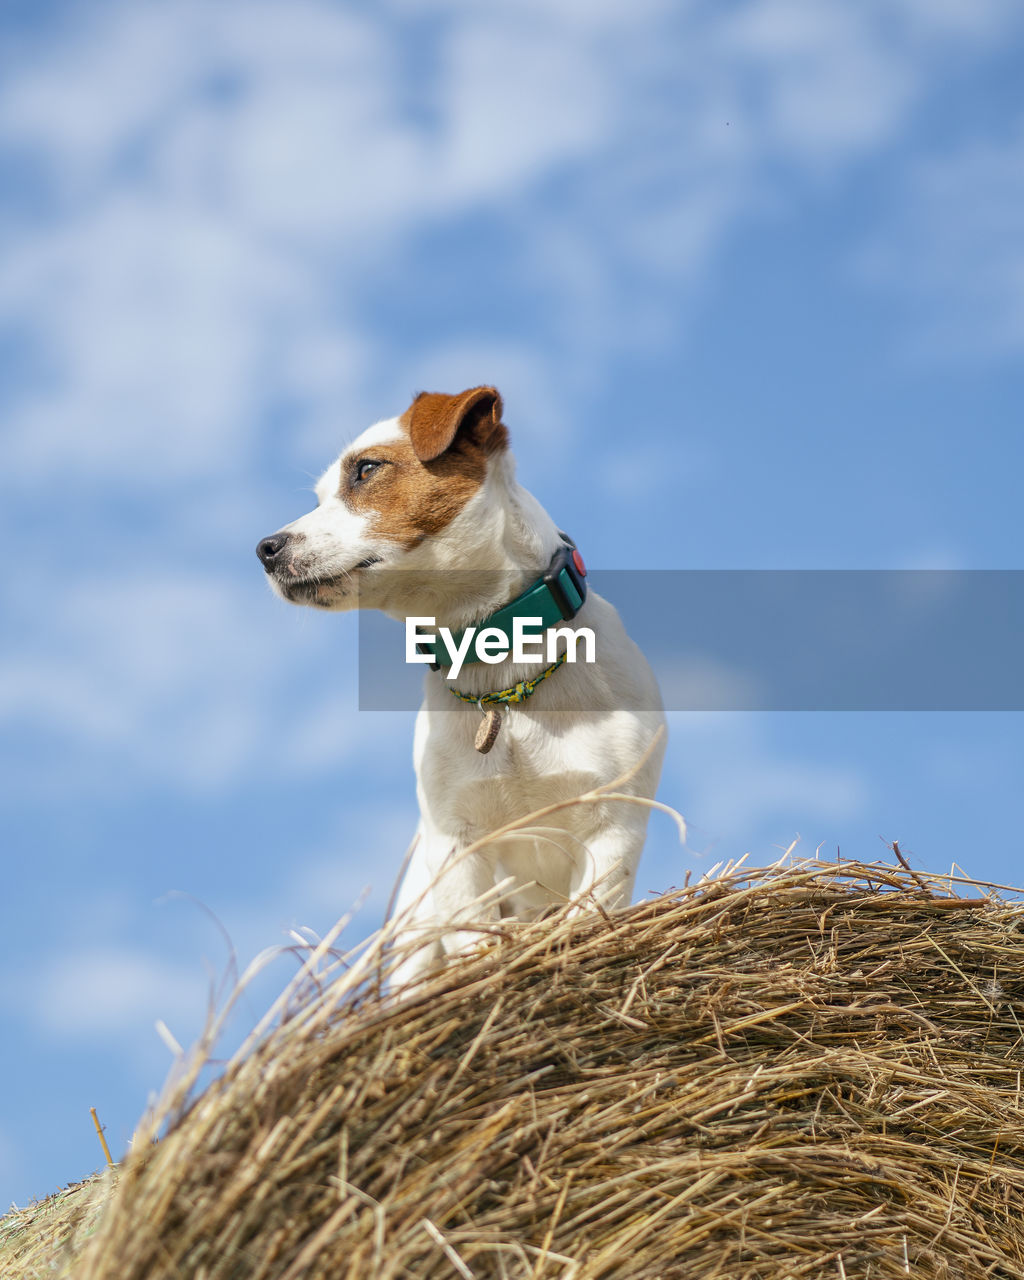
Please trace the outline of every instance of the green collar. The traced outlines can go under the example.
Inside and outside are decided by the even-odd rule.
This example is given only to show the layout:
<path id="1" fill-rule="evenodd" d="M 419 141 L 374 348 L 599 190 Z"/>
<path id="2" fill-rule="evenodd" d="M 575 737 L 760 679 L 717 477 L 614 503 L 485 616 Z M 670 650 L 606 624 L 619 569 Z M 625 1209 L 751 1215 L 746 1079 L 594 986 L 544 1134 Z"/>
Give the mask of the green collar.
<path id="1" fill-rule="evenodd" d="M 563 544 L 552 558 L 546 571 L 517 597 L 475 625 L 478 634 L 484 628 L 496 628 L 504 633 L 511 649 L 513 623 L 516 618 L 540 618 L 540 625 L 525 628 L 525 635 L 538 635 L 550 627 L 573 619 L 582 607 L 587 595 L 586 570 L 581 555 L 568 535 L 562 534 Z M 433 669 L 454 664 L 455 656 L 448 649 L 443 638 L 438 634 L 433 640 L 420 640 L 417 646 L 419 653 L 431 655 Z M 471 646 L 463 664 L 479 662 L 475 646 Z M 467 628 L 453 636 L 453 645 L 459 646 Z"/>

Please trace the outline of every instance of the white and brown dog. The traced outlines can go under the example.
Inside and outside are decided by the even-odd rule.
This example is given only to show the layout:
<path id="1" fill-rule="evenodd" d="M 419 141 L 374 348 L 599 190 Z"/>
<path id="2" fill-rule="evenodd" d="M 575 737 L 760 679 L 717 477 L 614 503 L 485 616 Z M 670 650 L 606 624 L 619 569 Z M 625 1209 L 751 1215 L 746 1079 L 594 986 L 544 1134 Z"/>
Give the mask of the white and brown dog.
<path id="1" fill-rule="evenodd" d="M 428 671 L 413 743 L 421 826 L 395 907 L 399 925 L 421 934 L 422 944 L 402 966 L 398 981 L 409 981 L 440 957 L 465 950 L 480 938 L 479 926 L 503 917 L 533 920 L 555 905 L 612 908 L 629 904 L 649 814 L 647 804 L 611 800 L 560 807 L 529 828 L 473 849 L 490 833 L 547 806 L 558 805 L 612 782 L 642 762 L 622 787 L 630 795 L 651 800 L 657 787 L 664 749 L 663 715 L 654 675 L 610 604 L 586 588 L 582 560 L 537 501 L 516 483 L 499 393 L 481 386 L 454 396 L 422 393 L 404 414 L 371 426 L 334 462 L 316 485 L 318 507 L 260 542 L 257 551 L 273 589 L 286 600 L 332 610 L 374 607 L 396 618 L 431 617 L 452 633 L 482 622 L 506 624 L 523 600 L 529 614 L 550 621 L 550 593 L 561 616 L 593 631 L 594 662 L 565 662 L 568 637 L 558 639 L 558 662 L 476 661 L 462 667 L 455 687 L 443 667 Z"/>

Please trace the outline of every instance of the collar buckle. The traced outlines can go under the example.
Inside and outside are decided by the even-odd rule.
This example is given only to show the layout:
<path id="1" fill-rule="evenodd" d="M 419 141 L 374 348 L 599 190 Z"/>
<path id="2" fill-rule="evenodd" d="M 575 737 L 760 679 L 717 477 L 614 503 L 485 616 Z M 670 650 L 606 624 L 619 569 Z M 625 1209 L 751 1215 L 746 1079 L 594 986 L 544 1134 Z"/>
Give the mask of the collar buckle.
<path id="1" fill-rule="evenodd" d="M 585 565 L 577 548 L 563 533 L 565 544 L 557 550 L 540 580 L 547 588 L 564 621 L 571 621 L 579 611 L 586 598 L 587 590 Z"/>

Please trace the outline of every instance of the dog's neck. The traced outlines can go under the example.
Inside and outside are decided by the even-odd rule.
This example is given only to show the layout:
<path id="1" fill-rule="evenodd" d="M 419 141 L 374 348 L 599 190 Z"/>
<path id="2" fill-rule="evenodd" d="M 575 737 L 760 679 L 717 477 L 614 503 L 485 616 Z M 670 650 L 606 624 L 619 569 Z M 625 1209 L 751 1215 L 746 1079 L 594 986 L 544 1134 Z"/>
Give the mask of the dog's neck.
<path id="1" fill-rule="evenodd" d="M 395 588 L 379 606 L 389 615 L 402 619 L 413 615 L 434 617 L 436 624 L 456 631 L 487 617 L 515 597 L 545 570 L 562 540 L 556 524 L 533 496 L 516 482 L 511 460 L 504 456 L 493 461 L 485 484 L 442 536 L 415 549 L 408 557 L 408 570 L 396 575 Z"/>

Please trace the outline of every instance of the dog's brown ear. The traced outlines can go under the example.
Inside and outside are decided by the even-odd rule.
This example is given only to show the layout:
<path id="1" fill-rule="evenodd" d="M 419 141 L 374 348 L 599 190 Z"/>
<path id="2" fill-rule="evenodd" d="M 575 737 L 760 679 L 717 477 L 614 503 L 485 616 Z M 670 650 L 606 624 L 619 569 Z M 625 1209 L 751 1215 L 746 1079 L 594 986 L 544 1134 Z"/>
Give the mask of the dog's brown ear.
<path id="1" fill-rule="evenodd" d="M 500 394 L 494 387 L 482 386 L 467 390 L 455 396 L 438 393 L 419 393 L 408 411 L 409 433 L 415 454 L 423 462 L 432 461 L 448 451 L 459 437 L 470 440 L 489 455 L 507 446 L 507 430 L 501 421 L 503 407 Z"/>

